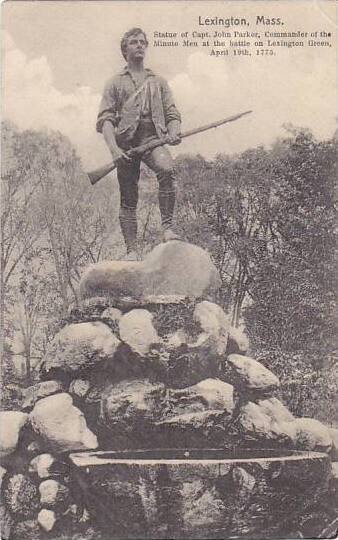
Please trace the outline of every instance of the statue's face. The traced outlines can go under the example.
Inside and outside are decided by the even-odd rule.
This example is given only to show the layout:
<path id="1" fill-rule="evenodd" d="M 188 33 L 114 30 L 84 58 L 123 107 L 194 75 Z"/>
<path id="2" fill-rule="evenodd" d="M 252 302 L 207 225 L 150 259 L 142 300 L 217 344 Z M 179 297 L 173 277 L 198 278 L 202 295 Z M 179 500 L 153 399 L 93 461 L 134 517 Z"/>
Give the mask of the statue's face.
<path id="1" fill-rule="evenodd" d="M 126 47 L 125 52 L 127 61 L 132 60 L 139 60 L 144 58 L 145 54 L 146 46 L 146 42 L 145 37 L 143 33 L 139 33 L 131 36 L 128 38 Z"/>

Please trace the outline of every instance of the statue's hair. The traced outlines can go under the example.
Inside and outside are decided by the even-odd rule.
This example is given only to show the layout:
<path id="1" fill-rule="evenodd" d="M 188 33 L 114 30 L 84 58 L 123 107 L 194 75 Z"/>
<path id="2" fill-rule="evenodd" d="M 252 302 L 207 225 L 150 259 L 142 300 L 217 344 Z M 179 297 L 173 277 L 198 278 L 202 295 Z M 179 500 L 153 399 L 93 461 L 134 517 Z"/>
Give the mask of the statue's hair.
<path id="1" fill-rule="evenodd" d="M 140 28 L 135 27 L 125 32 L 121 40 L 121 51 L 124 58 L 126 59 L 126 49 L 129 36 L 130 37 L 134 35 L 140 34 L 140 33 L 144 35 L 145 39 L 146 46 L 148 46 L 148 42 L 147 37 L 144 31 Z"/>

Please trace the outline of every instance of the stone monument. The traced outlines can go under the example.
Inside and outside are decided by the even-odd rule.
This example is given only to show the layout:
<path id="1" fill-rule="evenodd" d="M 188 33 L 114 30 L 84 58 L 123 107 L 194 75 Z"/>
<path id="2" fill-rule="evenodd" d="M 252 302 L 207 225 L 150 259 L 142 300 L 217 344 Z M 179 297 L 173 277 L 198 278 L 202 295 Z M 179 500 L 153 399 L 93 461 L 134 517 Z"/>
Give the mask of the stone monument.
<path id="1" fill-rule="evenodd" d="M 249 343 L 245 333 L 231 326 L 228 316 L 214 300 L 221 280 L 207 252 L 196 246 L 176 240 L 158 246 L 141 261 L 108 261 L 94 264 L 85 271 L 80 284 L 81 302 L 70 310 L 68 320 L 50 344 L 40 368 L 40 382 L 26 390 L 20 411 L 0 412 L 2 428 L 1 456 L 3 537 L 14 540 L 52 538 L 123 538 L 179 538 L 278 537 L 298 531 L 321 499 L 328 496 L 332 487 L 330 454 L 334 447 L 332 432 L 318 421 L 310 418 L 296 418 L 279 399 L 279 380 L 268 368 L 251 357 Z"/>

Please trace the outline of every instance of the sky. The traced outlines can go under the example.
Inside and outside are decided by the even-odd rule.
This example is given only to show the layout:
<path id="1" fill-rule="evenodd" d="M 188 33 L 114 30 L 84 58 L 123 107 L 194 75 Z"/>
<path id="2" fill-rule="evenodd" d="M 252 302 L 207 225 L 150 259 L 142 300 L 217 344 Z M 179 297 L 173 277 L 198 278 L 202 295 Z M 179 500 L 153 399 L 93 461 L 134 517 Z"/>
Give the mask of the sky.
<path id="1" fill-rule="evenodd" d="M 119 46 L 121 36 L 129 27 L 140 26 L 146 31 L 149 41 L 146 64 L 168 80 L 183 118 L 182 131 L 251 109 L 253 113 L 237 122 L 185 140 L 172 153 L 199 153 L 210 159 L 218 152 L 235 153 L 261 144 L 268 145 L 285 132 L 283 126 L 289 123 L 311 129 L 319 139 L 331 138 L 336 126 L 336 97 L 335 48 L 282 49 L 276 57 L 227 57 L 215 59 L 201 49 L 152 47 L 154 31 L 182 32 L 186 30 L 202 30 L 198 25 L 198 16 L 211 17 L 216 15 L 224 17 L 239 16 L 254 20 L 257 13 L 277 17 L 282 16 L 288 30 L 323 30 L 335 32 L 334 16 L 335 2 L 330 0 L 284 1 L 177 1 L 92 1 L 52 2 L 48 1 L 8 1 L 2 5 L 3 51 L 2 95 L 3 99 L 2 116 L 12 121 L 21 129 L 46 129 L 58 130 L 68 136 L 75 146 L 86 168 L 96 168 L 111 158 L 101 135 L 95 132 L 95 122 L 104 82 L 124 65 Z"/>

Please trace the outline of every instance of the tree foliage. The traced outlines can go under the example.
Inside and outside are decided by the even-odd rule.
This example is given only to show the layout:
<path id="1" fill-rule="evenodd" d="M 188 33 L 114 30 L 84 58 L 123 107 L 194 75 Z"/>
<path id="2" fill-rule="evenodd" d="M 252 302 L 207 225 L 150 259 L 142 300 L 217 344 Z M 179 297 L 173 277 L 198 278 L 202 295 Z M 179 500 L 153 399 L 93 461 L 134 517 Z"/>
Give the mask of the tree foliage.
<path id="1" fill-rule="evenodd" d="M 233 325 L 245 324 L 254 349 L 282 376 L 284 371 L 278 359 L 282 359 L 290 376 L 303 363 L 317 371 L 316 381 L 323 381 L 317 369 L 326 369 L 325 356 L 334 350 L 335 320 L 335 268 L 334 263 L 336 206 L 335 196 L 337 139 L 318 141 L 306 130 L 289 126 L 284 139 L 276 141 L 271 148 L 256 147 L 234 156 L 219 154 L 211 162 L 199 155 L 180 155 L 175 162 L 178 180 L 177 225 L 184 238 L 205 248 L 210 252 L 221 275 L 222 285 L 218 300 L 231 314 Z M 3 295 L 1 327 L 5 340 L 6 374 L 12 374 L 10 362 L 14 349 L 25 358 L 27 382 L 34 376 L 34 365 L 43 357 L 46 347 L 72 303 L 77 302 L 78 283 L 84 266 L 104 258 L 117 258 L 122 254 L 123 246 L 118 224 L 119 197 L 116 179 L 108 178 L 93 188 L 83 173 L 80 161 L 68 139 L 59 133 L 27 131 L 19 132 L 12 124 L 4 123 L 2 133 L 1 284 Z M 144 166 L 140 179 L 139 238 L 145 254 L 159 239 L 160 219 L 157 198 L 157 183 L 152 173 Z"/>
<path id="2" fill-rule="evenodd" d="M 286 139 L 277 141 L 270 150 L 259 147 L 233 157 L 220 155 L 212 162 L 207 163 L 203 158 L 187 156 L 177 162 L 181 183 L 180 205 L 178 214 L 181 226 L 192 241 L 198 237 L 211 252 L 220 271 L 223 283 L 221 302 L 232 311 L 233 324 L 238 325 L 244 318 L 252 340 L 258 346 L 279 346 L 284 349 L 302 348 L 320 342 L 332 348 L 334 332 L 334 256 L 335 236 L 334 231 L 335 215 L 334 186 L 336 175 L 335 167 L 337 144 L 336 139 L 318 143 L 308 131 L 289 128 Z"/>
<path id="3" fill-rule="evenodd" d="M 27 383 L 31 374 L 31 360 L 42 355 L 57 320 L 67 315 L 70 304 L 77 301 L 77 287 L 82 269 L 90 263 L 98 261 L 104 250 L 108 228 L 107 209 L 110 199 L 108 190 L 103 199 L 105 203 L 99 206 L 93 204 L 92 189 L 82 170 L 80 161 L 68 139 L 59 133 L 29 131 L 19 132 L 12 124 L 4 123 L 2 133 L 3 165 L 2 175 L 1 250 L 1 286 L 4 302 L 1 309 L 2 317 L 1 326 L 11 337 L 7 343 L 14 343 L 26 360 Z"/>

